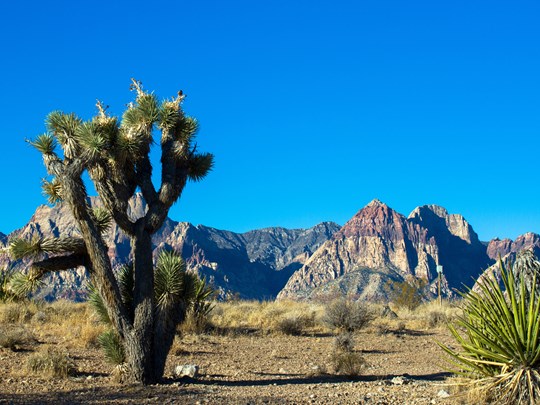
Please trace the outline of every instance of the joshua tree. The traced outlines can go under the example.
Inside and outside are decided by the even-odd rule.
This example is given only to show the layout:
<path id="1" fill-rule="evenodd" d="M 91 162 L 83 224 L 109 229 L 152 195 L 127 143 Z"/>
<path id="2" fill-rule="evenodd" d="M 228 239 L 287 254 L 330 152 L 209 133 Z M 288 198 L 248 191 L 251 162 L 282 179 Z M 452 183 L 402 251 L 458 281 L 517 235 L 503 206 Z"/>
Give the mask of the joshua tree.
<path id="1" fill-rule="evenodd" d="M 129 380 L 146 384 L 157 382 L 163 375 L 165 362 L 180 315 L 183 289 L 174 282 L 155 288 L 151 236 L 162 226 L 170 208 L 179 198 L 188 180 L 201 181 L 213 166 L 213 155 L 199 152 L 194 141 L 198 123 L 184 113 L 181 107 L 184 96 L 180 91 L 176 98 L 159 103 L 154 94 L 143 91 L 140 81 L 132 80 L 131 88 L 136 94 L 135 102 L 129 104 L 121 119 L 109 115 L 101 101 L 97 103 L 98 114 L 89 121 L 83 121 L 73 113 L 53 112 L 46 119 L 48 132 L 29 142 L 41 153 L 50 179 L 43 181 L 43 188 L 51 203 L 61 202 L 69 206 L 78 226 L 81 237 L 43 238 L 31 241 L 11 240 L 10 249 L 13 258 L 33 256 L 35 259 L 27 276 L 26 286 L 32 285 L 47 273 L 83 266 L 88 270 L 93 285 L 101 297 L 112 325 L 116 331 L 125 352 Z M 126 298 L 114 275 L 106 244 L 102 235 L 112 219 L 131 238 L 132 277 L 130 300 Z M 160 134 L 161 156 L 161 184 L 157 189 L 152 181 L 152 168 L 149 153 L 156 134 Z M 148 208 L 144 216 L 134 221 L 128 216 L 128 200 L 140 189 Z M 104 209 L 93 209 L 89 206 L 86 188 L 82 178 L 84 172 L 88 173 L 103 204 Z M 62 150 L 59 155 L 55 151 L 58 144 Z"/>

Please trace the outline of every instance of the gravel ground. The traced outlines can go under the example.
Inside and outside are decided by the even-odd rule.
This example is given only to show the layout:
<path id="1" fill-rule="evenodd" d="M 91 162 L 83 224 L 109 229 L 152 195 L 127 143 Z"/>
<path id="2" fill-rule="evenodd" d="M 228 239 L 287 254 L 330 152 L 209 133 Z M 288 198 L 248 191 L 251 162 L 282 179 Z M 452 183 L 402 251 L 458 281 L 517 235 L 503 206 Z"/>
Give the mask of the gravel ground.
<path id="1" fill-rule="evenodd" d="M 64 343 L 52 336 L 20 347 L 15 351 L 0 348 L 0 404 L 21 403 L 34 403 L 181 404 L 448 404 L 462 402 L 455 395 L 445 396 L 453 391 L 447 386 L 449 375 L 444 372 L 445 363 L 442 354 L 435 341 L 451 343 L 451 339 L 445 330 L 408 330 L 381 335 L 373 328 L 356 334 L 354 352 L 360 354 L 366 362 L 359 377 L 351 378 L 336 374 L 333 368 L 334 336 L 327 334 L 296 336 L 265 334 L 257 331 L 219 335 L 190 335 L 178 340 L 170 355 L 166 375 L 170 377 L 164 383 L 148 387 L 116 384 L 111 374 L 112 366 L 104 362 L 101 352 L 97 349 L 67 348 L 69 355 L 73 358 L 77 371 L 74 377 L 63 379 L 46 378 L 29 374 L 24 367 L 27 357 L 44 345 L 63 347 Z M 180 379 L 172 377 L 175 365 L 194 364 L 199 365 L 199 376 L 194 379 Z"/>

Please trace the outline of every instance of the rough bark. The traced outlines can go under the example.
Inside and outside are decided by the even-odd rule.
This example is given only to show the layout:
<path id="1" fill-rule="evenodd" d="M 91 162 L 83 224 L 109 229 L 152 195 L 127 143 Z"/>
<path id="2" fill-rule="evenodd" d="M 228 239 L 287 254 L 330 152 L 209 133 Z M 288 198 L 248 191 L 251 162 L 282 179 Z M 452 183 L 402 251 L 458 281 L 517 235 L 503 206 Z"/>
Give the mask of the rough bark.
<path id="1" fill-rule="evenodd" d="M 145 229 L 145 219 L 143 216 L 135 225 L 135 234 L 132 238 L 132 245 L 134 272 L 134 292 L 133 296 L 134 316 L 133 330 L 126 342 L 126 350 L 128 361 L 132 374 L 131 379 L 145 383 L 151 383 L 162 377 L 155 374 L 153 369 L 152 354 L 154 343 L 153 335 L 154 317 L 154 274 L 153 269 L 151 236 Z"/>

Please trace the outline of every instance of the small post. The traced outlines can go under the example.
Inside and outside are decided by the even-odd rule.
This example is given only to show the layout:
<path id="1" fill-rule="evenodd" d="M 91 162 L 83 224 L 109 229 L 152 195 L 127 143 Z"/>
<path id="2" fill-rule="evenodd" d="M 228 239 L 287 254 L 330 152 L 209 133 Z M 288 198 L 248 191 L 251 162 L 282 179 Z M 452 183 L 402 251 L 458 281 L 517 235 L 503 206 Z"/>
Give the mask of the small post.
<path id="1" fill-rule="evenodd" d="M 437 265 L 438 281 L 438 298 L 439 304 L 442 308 L 442 303 L 441 288 L 442 278 L 443 266 L 441 265 Z"/>

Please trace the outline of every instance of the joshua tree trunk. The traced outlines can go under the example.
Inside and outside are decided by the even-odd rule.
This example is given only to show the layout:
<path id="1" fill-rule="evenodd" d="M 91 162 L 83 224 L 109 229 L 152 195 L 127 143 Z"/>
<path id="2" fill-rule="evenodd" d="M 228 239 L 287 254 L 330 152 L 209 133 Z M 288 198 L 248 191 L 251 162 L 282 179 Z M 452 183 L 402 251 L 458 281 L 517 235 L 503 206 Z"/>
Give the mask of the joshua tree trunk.
<path id="1" fill-rule="evenodd" d="M 134 314 L 132 339 L 128 339 L 126 351 L 128 363 L 134 375 L 135 380 L 147 383 L 154 382 L 156 378 L 161 376 L 154 376 L 152 355 L 155 342 L 153 338 L 154 312 L 155 307 L 153 293 L 154 280 L 153 275 L 152 246 L 150 235 L 145 229 L 145 221 L 142 217 L 136 224 L 136 232 L 132 239 L 132 245 L 134 272 L 134 289 L 133 298 Z"/>
<path id="2" fill-rule="evenodd" d="M 19 258 L 40 252 L 55 255 L 34 263 L 28 279 L 37 280 L 47 272 L 85 266 L 107 309 L 108 316 L 123 346 L 129 371 L 128 380 L 147 384 L 157 382 L 163 375 L 166 358 L 173 341 L 176 326 L 182 319 L 186 304 L 177 289 L 161 288 L 159 297 L 156 292 L 151 236 L 163 225 L 170 208 L 179 198 L 188 179 L 199 181 L 211 170 L 214 161 L 211 154 L 197 152 L 194 142 L 197 125 L 195 120 L 185 115 L 181 108 L 182 92 L 174 99 L 160 104 L 154 95 L 143 91 L 139 82 L 133 80 L 132 88 L 138 94 L 134 103 L 130 103 L 121 120 L 108 115 L 99 101 L 97 105 L 99 113 L 90 121 L 84 122 L 73 114 L 52 112 L 47 119 L 48 132 L 30 143 L 41 152 L 48 172 L 52 179 L 43 183 L 51 203 L 62 201 L 70 207 L 81 234 L 81 238 L 46 239 L 30 242 L 18 240 L 11 242 L 11 254 Z M 128 291 L 132 299 L 125 301 L 114 274 L 103 235 L 112 219 L 131 239 L 131 258 L 133 262 L 133 291 Z M 161 184 L 157 190 L 152 183 L 152 167 L 149 154 L 156 128 L 161 131 Z M 97 210 L 89 206 L 87 193 L 81 177 L 85 170 L 89 173 L 105 209 Z M 140 189 L 148 208 L 144 216 L 135 220 L 128 216 L 129 200 Z M 55 150 L 58 143 L 62 149 L 62 155 L 57 155 Z"/>

